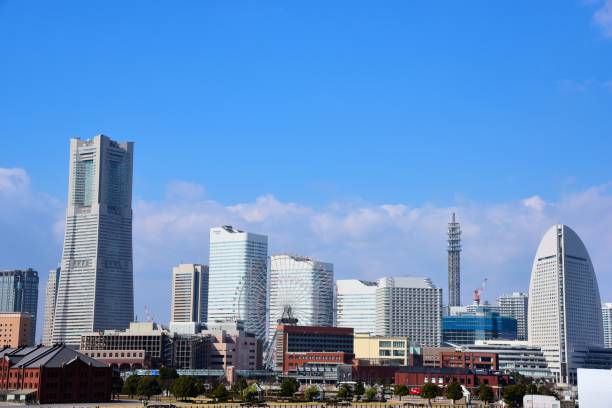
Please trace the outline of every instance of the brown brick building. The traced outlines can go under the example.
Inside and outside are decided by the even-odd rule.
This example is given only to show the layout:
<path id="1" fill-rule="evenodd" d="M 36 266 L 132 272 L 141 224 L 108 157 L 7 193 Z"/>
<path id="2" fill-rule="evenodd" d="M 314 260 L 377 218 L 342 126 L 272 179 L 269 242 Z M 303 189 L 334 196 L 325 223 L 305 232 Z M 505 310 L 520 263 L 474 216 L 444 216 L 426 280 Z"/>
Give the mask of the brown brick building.
<path id="1" fill-rule="evenodd" d="M 109 401 L 111 396 L 112 370 L 109 366 L 62 345 L 52 347 L 40 346 L 35 347 L 7 348 L 0 351 L 0 401 L 15 398 L 25 401 L 36 401 L 42 404 L 57 403 L 69 403 L 100 402 Z"/>
<path id="2" fill-rule="evenodd" d="M 444 368 L 468 368 L 476 370 L 489 370 L 498 371 L 498 355 L 495 353 L 458 351 L 442 351 L 440 354 L 440 366 Z"/>
<path id="3" fill-rule="evenodd" d="M 35 330 L 33 316 L 26 313 L 14 312 L 16 313 L 0 313 L 0 347 L 10 347 L 31 346 L 32 339 L 34 339 L 34 335 L 33 330 Z"/>

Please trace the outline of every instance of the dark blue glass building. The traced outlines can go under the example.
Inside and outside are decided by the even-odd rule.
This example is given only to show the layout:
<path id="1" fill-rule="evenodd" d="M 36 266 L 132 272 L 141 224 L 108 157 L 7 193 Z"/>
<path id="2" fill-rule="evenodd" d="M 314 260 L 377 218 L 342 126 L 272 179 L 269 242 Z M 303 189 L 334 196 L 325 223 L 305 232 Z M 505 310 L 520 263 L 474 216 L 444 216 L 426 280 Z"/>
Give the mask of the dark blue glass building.
<path id="1" fill-rule="evenodd" d="M 444 316 L 442 324 L 442 338 L 443 342 L 458 345 L 474 344 L 476 340 L 489 340 L 494 339 L 517 340 L 517 323 L 516 319 L 506 316 L 502 316 L 497 312 L 484 309 L 477 309 L 477 311 L 472 313 L 463 313 L 458 315 Z"/>

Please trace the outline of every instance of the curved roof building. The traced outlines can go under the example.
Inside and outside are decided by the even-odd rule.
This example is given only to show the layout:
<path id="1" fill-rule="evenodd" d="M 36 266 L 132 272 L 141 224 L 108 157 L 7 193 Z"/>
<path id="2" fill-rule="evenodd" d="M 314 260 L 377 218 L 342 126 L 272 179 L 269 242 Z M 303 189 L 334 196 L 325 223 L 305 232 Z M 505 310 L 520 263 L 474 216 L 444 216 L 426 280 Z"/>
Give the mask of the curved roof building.
<path id="1" fill-rule="evenodd" d="M 529 343 L 540 346 L 557 383 L 576 384 L 577 378 L 576 369 L 582 365 L 583 353 L 590 347 L 603 347 L 603 330 L 599 290 L 593 266 L 587 250 L 582 241 L 574 231 L 565 225 L 554 225 L 545 234 L 540 243 L 533 263 L 529 293 L 528 328 Z"/>

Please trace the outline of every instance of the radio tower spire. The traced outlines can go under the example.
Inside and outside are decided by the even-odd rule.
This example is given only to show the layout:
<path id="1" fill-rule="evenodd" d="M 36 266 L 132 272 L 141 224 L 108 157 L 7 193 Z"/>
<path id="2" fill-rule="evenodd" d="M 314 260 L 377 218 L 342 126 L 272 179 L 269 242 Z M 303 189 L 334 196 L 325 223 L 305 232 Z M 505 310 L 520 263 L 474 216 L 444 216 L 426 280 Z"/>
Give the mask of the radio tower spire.
<path id="1" fill-rule="evenodd" d="M 460 291 L 460 263 L 461 241 L 461 231 L 460 224 L 456 220 L 456 216 L 453 211 L 451 221 L 448 225 L 448 237 L 447 241 L 448 245 L 447 249 L 448 253 L 448 280 L 449 306 L 461 306 Z"/>

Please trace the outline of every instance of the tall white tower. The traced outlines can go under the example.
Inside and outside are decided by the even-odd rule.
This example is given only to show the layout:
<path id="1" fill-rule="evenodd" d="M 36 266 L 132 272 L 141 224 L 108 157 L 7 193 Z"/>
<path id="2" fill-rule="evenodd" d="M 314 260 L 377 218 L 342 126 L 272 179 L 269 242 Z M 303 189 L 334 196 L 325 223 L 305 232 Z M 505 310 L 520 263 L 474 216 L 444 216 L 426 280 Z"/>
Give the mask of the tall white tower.
<path id="1" fill-rule="evenodd" d="M 461 306 L 460 271 L 461 236 L 461 230 L 460 225 L 456 220 L 455 212 L 452 215 L 451 221 L 448 225 L 447 254 L 448 252 L 448 284 L 449 298 L 448 302 L 449 307 Z"/>
<path id="2" fill-rule="evenodd" d="M 268 340 L 273 338 L 278 320 L 283 316 L 284 311 L 290 308 L 293 317 L 298 319 L 298 324 L 304 326 L 333 326 L 333 264 L 317 261 L 308 257 L 284 254 L 270 256 L 269 317 L 268 325 L 269 329 Z"/>
<path id="3" fill-rule="evenodd" d="M 133 310 L 132 219 L 132 180 L 133 142 L 116 142 L 105 136 L 99 135 L 90 140 L 71 139 L 68 198 L 64 245 L 53 328 L 53 342 L 79 346 L 81 334 L 96 331 L 127 328 L 134 315 Z"/>
<path id="4" fill-rule="evenodd" d="M 231 226 L 225 226 L 210 229 L 209 284 L 208 321 L 243 321 L 245 331 L 255 334 L 258 339 L 265 340 L 266 324 L 267 268 L 267 236 L 250 233 L 236 229 Z"/>
<path id="5" fill-rule="evenodd" d="M 191 322 L 206 323 L 208 315 L 208 266 L 197 264 L 178 264 L 180 265 L 173 267 L 171 322 Z"/>
<path id="6" fill-rule="evenodd" d="M 574 231 L 565 225 L 554 225 L 545 234 L 540 243 L 533 263 L 529 293 L 528 322 L 528 339 L 533 345 L 540 346 L 556 381 L 563 384 L 577 384 L 577 369 L 581 364 L 581 353 L 590 347 L 603 347 L 603 335 L 601 305 L 596 275 L 588 252 L 582 241 Z"/>

